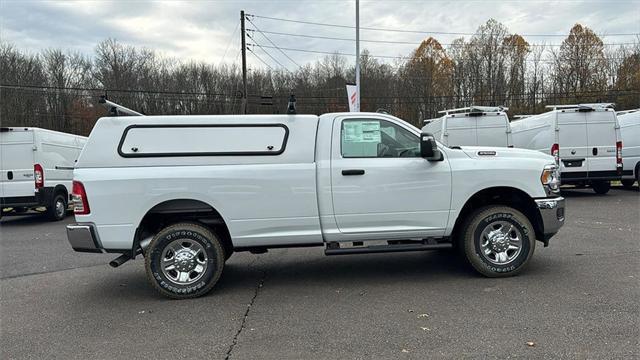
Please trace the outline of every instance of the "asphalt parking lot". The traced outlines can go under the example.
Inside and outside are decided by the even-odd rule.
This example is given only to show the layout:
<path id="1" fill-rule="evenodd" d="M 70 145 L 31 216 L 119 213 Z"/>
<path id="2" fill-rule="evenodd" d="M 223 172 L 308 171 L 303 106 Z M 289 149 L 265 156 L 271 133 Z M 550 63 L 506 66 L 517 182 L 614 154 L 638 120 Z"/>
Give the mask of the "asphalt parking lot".
<path id="1" fill-rule="evenodd" d="M 206 297 L 178 302 L 163 298 L 147 282 L 141 258 L 113 270 L 106 263 L 116 256 L 74 253 L 65 240 L 64 225 L 72 219 L 53 224 L 38 217 L 3 217 L 0 229 L 0 351 L 3 359 L 207 358 L 219 359 L 384 358 L 639 358 L 640 352 L 640 192 L 614 189 L 602 197 L 588 190 L 567 190 L 567 223 L 546 249 L 539 242 L 531 264 L 519 277 L 493 280 L 476 275 L 448 252 L 429 252 L 325 257 L 321 248 L 274 250 L 265 255 L 233 254 L 216 289 Z"/>

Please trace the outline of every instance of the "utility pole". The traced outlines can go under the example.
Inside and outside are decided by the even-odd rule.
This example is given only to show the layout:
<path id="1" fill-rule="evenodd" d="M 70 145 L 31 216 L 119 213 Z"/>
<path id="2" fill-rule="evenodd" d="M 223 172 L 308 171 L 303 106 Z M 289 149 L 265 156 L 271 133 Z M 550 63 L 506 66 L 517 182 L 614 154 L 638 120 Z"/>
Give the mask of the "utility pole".
<path id="1" fill-rule="evenodd" d="M 245 14 L 243 9 L 240 13 L 241 19 L 241 43 L 242 49 L 241 47 L 242 57 L 242 69 L 243 89 L 242 93 L 241 114 L 247 114 L 247 77 L 246 54 L 246 50 L 245 27 Z"/>
<path id="2" fill-rule="evenodd" d="M 359 39 L 359 0 L 356 0 L 356 64 L 355 68 L 356 86 L 356 103 L 355 108 L 356 112 L 360 112 L 360 62 Z"/>

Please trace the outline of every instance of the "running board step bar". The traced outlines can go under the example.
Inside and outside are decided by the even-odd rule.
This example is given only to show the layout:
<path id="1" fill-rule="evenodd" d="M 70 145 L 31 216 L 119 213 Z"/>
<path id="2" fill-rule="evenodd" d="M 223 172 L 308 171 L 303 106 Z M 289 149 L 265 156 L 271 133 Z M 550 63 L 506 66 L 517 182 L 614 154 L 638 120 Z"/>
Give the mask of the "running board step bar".
<path id="1" fill-rule="evenodd" d="M 452 243 L 437 243 L 435 244 L 404 244 L 382 245 L 376 245 L 361 247 L 355 247 L 341 248 L 333 246 L 328 246 L 325 250 L 325 255 L 337 255 L 354 254 L 377 253 L 402 252 L 413 251 L 438 250 L 439 249 L 448 249 L 452 248 Z"/>

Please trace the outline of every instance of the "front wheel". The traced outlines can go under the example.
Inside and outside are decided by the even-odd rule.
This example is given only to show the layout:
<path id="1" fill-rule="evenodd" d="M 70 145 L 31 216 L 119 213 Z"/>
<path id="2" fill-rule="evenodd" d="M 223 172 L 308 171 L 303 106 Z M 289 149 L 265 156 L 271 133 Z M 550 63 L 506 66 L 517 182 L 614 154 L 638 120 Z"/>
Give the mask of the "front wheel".
<path id="1" fill-rule="evenodd" d="M 516 275 L 525 267 L 535 250 L 535 237 L 533 227 L 527 217 L 517 210 L 506 206 L 499 206 L 495 205 L 482 208 L 472 213 L 463 230 L 462 244 L 465 258 L 476 271 L 488 277 L 504 277 Z"/>
<path id="2" fill-rule="evenodd" d="M 607 193 L 610 189 L 611 185 L 609 181 L 593 181 L 591 185 L 595 193 L 600 194 L 602 195 Z"/>
<path id="3" fill-rule="evenodd" d="M 168 297 L 175 299 L 183 299 L 201 296 L 209 292 L 219 280 L 223 270 L 225 253 L 221 243 L 217 236 L 208 229 L 200 225 L 192 223 L 179 223 L 166 227 L 153 237 L 145 256 L 145 266 L 148 279 L 159 292 Z"/>

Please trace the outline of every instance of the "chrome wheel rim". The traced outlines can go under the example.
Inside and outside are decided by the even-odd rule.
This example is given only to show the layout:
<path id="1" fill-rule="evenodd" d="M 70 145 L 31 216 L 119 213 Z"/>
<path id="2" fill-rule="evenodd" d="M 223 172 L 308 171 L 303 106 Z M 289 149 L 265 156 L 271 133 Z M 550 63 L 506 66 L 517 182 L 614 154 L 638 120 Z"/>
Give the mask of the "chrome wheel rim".
<path id="1" fill-rule="evenodd" d="M 161 268 L 163 273 L 166 278 L 175 284 L 180 285 L 188 285 L 197 281 L 203 276 L 207 269 L 208 264 L 206 252 L 201 244 L 190 239 L 177 239 L 168 244 L 162 252 L 161 261 Z"/>
<path id="2" fill-rule="evenodd" d="M 512 223 L 505 221 L 495 221 L 486 226 L 481 233 L 480 240 L 481 255 L 490 262 L 497 265 L 505 265 L 511 263 L 521 253 L 522 247 L 522 235 L 519 229 Z"/>
<path id="3" fill-rule="evenodd" d="M 64 201 L 59 199 L 55 204 L 55 212 L 58 217 L 63 217 L 66 209 L 65 208 Z"/>

